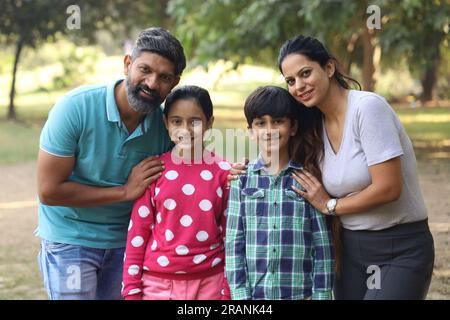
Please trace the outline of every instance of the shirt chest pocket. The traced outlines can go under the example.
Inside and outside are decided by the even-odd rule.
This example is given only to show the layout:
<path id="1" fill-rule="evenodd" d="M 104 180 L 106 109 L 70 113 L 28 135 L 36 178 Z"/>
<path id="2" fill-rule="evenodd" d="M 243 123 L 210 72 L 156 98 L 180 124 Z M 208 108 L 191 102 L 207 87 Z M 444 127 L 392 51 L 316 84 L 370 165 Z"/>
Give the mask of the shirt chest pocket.
<path id="1" fill-rule="evenodd" d="M 290 189 L 284 189 L 284 193 L 288 201 L 292 201 L 303 202 L 305 201 L 304 198 L 299 195 L 294 191 Z"/>
<path id="2" fill-rule="evenodd" d="M 258 188 L 252 188 L 250 187 L 242 189 L 241 194 L 241 199 L 245 206 L 245 213 L 247 217 L 254 217 L 252 218 L 261 217 L 267 217 L 268 206 L 265 197 L 265 190 Z"/>
<path id="3" fill-rule="evenodd" d="M 253 188 L 249 187 L 251 188 L 246 188 L 242 189 L 241 194 L 241 195 L 247 199 L 253 199 L 257 200 L 259 199 L 263 199 L 265 195 L 265 189 Z"/>
<path id="4" fill-rule="evenodd" d="M 285 202 L 282 209 L 283 212 L 282 217 L 282 222 L 283 226 L 290 228 L 294 227 L 294 228 L 298 229 L 306 225 L 307 227 L 309 224 L 309 220 L 306 214 L 306 208 L 309 204 L 306 202 L 304 198 L 299 195 L 294 191 L 290 189 L 283 189 L 284 194 Z"/>
<path id="5" fill-rule="evenodd" d="M 146 158 L 150 156 L 148 152 L 140 151 L 130 151 L 128 155 L 128 158 L 138 162 L 138 163 L 145 159 Z"/>

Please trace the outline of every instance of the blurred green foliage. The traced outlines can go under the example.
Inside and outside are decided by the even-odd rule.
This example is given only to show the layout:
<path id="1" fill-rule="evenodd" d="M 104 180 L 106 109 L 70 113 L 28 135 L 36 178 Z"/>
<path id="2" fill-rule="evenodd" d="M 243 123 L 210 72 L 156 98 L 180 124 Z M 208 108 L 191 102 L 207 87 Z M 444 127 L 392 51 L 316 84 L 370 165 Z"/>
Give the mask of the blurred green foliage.
<path id="1" fill-rule="evenodd" d="M 62 72 L 54 77 L 52 80 L 52 90 L 58 90 L 70 87 L 74 87 L 84 84 L 88 76 L 94 73 L 96 64 L 99 58 L 98 51 L 92 48 L 84 47 L 77 47 L 72 45 L 58 59 L 62 66 Z"/>

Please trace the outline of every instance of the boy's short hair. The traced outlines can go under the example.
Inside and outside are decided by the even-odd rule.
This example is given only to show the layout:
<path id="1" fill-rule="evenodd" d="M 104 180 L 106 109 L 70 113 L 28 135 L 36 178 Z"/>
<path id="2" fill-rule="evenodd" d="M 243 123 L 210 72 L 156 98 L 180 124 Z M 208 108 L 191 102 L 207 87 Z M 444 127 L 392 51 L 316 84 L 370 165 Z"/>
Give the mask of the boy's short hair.
<path id="1" fill-rule="evenodd" d="M 156 53 L 167 59 L 174 64 L 176 75 L 181 75 L 186 66 L 186 60 L 183 48 L 180 42 L 168 31 L 160 27 L 151 27 L 140 32 L 133 47 L 131 55 L 132 61 L 133 61 L 144 51 Z"/>
<path id="2" fill-rule="evenodd" d="M 297 120 L 300 108 L 300 106 L 287 90 L 276 86 L 262 86 L 264 87 L 259 87 L 248 96 L 245 102 L 244 109 L 245 116 L 248 124 L 248 127 L 251 128 L 253 120 L 267 115 L 273 118 L 279 118 L 286 117 L 290 119 L 292 124 L 292 120 Z"/>

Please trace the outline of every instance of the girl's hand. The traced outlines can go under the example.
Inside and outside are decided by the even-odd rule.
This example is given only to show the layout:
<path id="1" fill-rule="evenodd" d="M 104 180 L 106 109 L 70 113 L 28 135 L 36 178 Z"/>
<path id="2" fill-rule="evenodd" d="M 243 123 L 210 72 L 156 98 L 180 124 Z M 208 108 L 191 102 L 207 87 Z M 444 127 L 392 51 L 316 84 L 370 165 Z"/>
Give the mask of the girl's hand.
<path id="1" fill-rule="evenodd" d="M 331 198 L 323 186 L 318 180 L 318 179 L 305 169 L 301 170 L 295 170 L 292 176 L 298 183 L 302 185 L 306 192 L 299 189 L 292 185 L 292 189 L 305 199 L 319 211 L 325 214 L 329 212 L 328 211 L 326 205 Z"/>
<path id="2" fill-rule="evenodd" d="M 231 169 L 230 170 L 230 174 L 228 174 L 227 178 L 229 182 L 238 179 L 238 175 L 247 173 L 246 172 L 245 170 L 247 167 L 247 165 L 249 161 L 247 158 L 244 158 L 242 163 L 237 163 L 233 164 Z"/>

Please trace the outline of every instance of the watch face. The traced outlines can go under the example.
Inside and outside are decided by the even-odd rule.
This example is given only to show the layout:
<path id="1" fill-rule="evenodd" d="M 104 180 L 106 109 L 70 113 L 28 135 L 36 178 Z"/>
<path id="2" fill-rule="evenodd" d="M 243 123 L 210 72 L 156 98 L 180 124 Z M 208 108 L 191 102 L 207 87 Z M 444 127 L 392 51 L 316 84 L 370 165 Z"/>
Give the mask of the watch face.
<path id="1" fill-rule="evenodd" d="M 336 199 L 330 199 L 327 203 L 327 208 L 329 211 L 333 211 L 336 205 Z"/>

